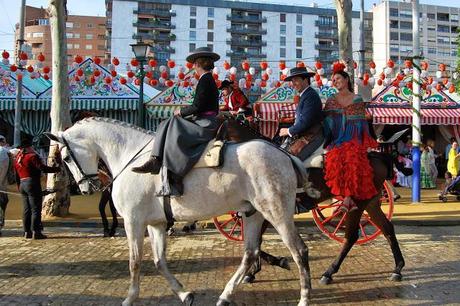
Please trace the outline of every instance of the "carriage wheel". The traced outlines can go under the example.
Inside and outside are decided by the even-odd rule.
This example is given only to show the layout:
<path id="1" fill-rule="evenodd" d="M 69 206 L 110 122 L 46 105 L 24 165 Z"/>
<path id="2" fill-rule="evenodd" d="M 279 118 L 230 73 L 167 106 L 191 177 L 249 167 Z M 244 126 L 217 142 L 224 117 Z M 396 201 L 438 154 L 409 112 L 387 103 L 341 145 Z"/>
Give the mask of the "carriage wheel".
<path id="1" fill-rule="evenodd" d="M 316 208 L 311 211 L 315 222 L 319 229 L 330 238 L 342 243 L 344 242 L 345 227 L 345 223 L 347 212 L 342 211 L 339 207 L 343 206 L 342 202 L 342 198 L 337 197 L 331 204 L 319 204 Z M 359 227 L 359 238 L 356 244 L 363 244 L 375 239 L 375 238 L 382 233 L 364 210 Z M 393 194 L 387 182 L 385 182 L 382 192 L 381 205 L 383 211 L 389 220 L 392 218 L 394 205 Z"/>
<path id="2" fill-rule="evenodd" d="M 230 240 L 237 241 L 244 241 L 243 229 L 244 228 L 243 224 L 242 217 L 239 212 L 231 211 L 226 215 L 213 219 L 215 226 L 220 233 Z"/>

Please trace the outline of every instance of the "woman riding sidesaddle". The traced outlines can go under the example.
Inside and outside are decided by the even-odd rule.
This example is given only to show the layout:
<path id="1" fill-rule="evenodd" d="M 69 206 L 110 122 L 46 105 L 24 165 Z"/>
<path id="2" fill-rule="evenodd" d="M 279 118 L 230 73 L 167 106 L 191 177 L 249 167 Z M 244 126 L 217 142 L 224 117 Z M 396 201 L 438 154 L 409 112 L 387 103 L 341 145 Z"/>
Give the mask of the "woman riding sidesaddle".
<path id="1" fill-rule="evenodd" d="M 175 111 L 172 117 L 162 122 L 157 131 L 151 156 L 147 162 L 139 167 L 131 168 L 135 173 L 145 173 L 158 174 L 163 165 L 166 171 L 162 172 L 163 182 L 162 188 L 156 195 L 163 196 L 181 196 L 183 192 L 182 178 L 190 171 L 201 156 L 209 141 L 214 138 L 220 123 L 216 118 L 219 110 L 219 92 L 212 74 L 215 62 L 221 57 L 206 46 L 197 49 L 185 59 L 193 64 L 199 79 L 192 104 Z"/>

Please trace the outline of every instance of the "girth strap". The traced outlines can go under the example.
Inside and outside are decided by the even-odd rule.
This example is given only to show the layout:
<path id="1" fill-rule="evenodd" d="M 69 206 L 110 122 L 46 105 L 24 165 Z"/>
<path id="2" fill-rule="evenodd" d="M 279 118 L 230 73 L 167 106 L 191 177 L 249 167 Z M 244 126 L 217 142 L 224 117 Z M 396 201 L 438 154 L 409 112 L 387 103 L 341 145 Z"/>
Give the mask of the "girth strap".
<path id="1" fill-rule="evenodd" d="M 174 225 L 175 219 L 174 219 L 171 207 L 170 200 L 170 196 L 163 196 L 163 205 L 164 211 L 167 221 L 167 226 L 166 230 L 168 230 Z"/>

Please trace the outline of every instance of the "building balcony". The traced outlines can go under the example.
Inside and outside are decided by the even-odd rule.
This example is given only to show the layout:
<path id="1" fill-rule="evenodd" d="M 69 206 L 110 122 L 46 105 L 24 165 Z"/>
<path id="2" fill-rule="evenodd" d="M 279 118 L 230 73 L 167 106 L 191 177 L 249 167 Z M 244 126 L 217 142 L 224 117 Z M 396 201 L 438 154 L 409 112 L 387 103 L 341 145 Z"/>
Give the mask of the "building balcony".
<path id="1" fill-rule="evenodd" d="M 331 22 L 329 23 L 320 22 L 318 19 L 316 22 L 315 20 L 315 26 L 322 28 L 331 28 L 336 29 L 338 28 L 338 24 L 336 23 Z"/>
<path id="2" fill-rule="evenodd" d="M 177 27 L 175 25 L 171 23 L 157 22 L 134 22 L 133 25 L 134 26 L 138 28 L 158 29 L 163 29 L 167 30 L 174 29 Z"/>
<path id="3" fill-rule="evenodd" d="M 162 41 L 167 42 L 176 40 L 176 36 L 174 34 L 166 35 L 162 34 L 144 33 L 133 34 L 132 38 L 136 40 L 145 40 Z"/>
<path id="4" fill-rule="evenodd" d="M 228 15 L 227 16 L 227 20 L 236 22 L 247 23 L 265 23 L 267 22 L 267 18 L 265 17 L 257 16 L 259 17 L 247 16 L 235 14 L 230 14 Z"/>
<path id="5" fill-rule="evenodd" d="M 324 44 L 315 44 L 315 49 L 318 50 L 324 50 L 335 51 L 339 50 L 339 46 L 338 45 Z"/>
<path id="6" fill-rule="evenodd" d="M 140 14 L 151 15 L 159 17 L 171 17 L 176 16 L 176 12 L 173 10 L 165 10 L 149 9 L 139 8 L 138 10 L 134 10 L 134 14 Z"/>
<path id="7" fill-rule="evenodd" d="M 338 33 L 336 32 L 332 33 L 328 32 L 316 32 L 315 34 L 315 38 L 322 39 L 338 39 Z"/>
<path id="8" fill-rule="evenodd" d="M 154 45 L 156 46 L 151 47 L 151 51 L 157 53 L 175 53 L 175 48 L 168 46 Z"/>
<path id="9" fill-rule="evenodd" d="M 267 42 L 262 40 L 254 40 L 236 39 L 227 39 L 227 43 L 231 45 L 237 46 L 248 47 L 255 46 L 257 47 L 262 46 L 266 46 L 267 44 Z"/>
<path id="10" fill-rule="evenodd" d="M 315 61 L 319 61 L 323 63 L 326 62 L 333 62 L 338 60 L 339 58 L 339 56 L 333 56 L 330 55 L 326 56 L 319 56 L 315 57 Z"/>
<path id="11" fill-rule="evenodd" d="M 256 29 L 244 28 L 232 26 L 227 28 L 227 31 L 231 33 L 240 34 L 248 34 L 259 35 L 263 35 L 267 34 L 267 30 L 262 28 Z"/>
<path id="12" fill-rule="evenodd" d="M 231 50 L 226 52 L 226 55 L 230 57 L 237 58 L 265 58 L 268 56 L 264 53 L 256 53 L 250 52 L 252 53 L 247 52 L 235 51 Z"/>

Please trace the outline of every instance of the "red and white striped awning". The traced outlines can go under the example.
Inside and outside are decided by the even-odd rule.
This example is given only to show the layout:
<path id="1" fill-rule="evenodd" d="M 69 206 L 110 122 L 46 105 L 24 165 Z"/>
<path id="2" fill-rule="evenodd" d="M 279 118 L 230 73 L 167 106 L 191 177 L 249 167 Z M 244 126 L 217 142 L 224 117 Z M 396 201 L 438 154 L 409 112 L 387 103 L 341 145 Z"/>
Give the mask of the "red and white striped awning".
<path id="1" fill-rule="evenodd" d="M 261 120 L 259 124 L 260 132 L 267 137 L 272 138 L 275 134 L 278 128 L 279 116 L 280 112 L 295 112 L 296 106 L 295 104 L 279 103 L 256 103 L 255 108 L 256 114 Z"/>
<path id="2" fill-rule="evenodd" d="M 375 124 L 412 125 L 412 109 L 400 108 L 368 108 L 367 113 L 373 116 L 373 123 Z M 421 125 L 460 125 L 460 109 L 421 109 Z"/>

